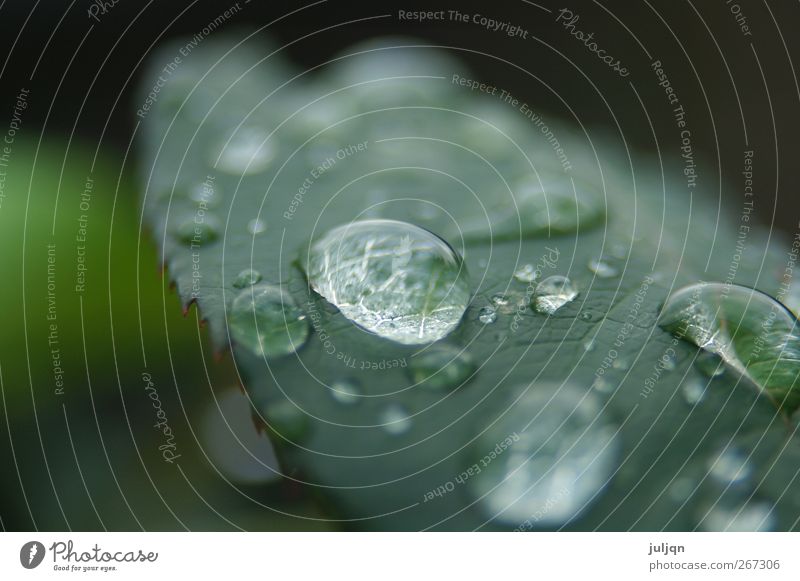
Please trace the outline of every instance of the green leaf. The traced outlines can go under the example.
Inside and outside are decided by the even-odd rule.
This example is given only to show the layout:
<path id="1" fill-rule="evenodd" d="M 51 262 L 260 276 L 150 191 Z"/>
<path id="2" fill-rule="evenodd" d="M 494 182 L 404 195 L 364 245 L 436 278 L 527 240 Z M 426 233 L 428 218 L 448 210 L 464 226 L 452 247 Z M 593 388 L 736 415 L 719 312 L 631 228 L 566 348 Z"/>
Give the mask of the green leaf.
<path id="1" fill-rule="evenodd" d="M 597 416 L 617 430 L 614 467 L 582 510 L 562 527 L 571 530 L 690 529 L 698 526 L 716 489 L 709 487 L 709 461 L 734 441 L 754 466 L 747 491 L 774 505 L 774 528 L 797 528 L 799 511 L 795 469 L 798 443 L 771 402 L 730 370 L 708 379 L 694 367 L 700 350 L 657 326 L 660 308 L 672 289 L 701 280 L 727 280 L 736 247 L 735 220 L 722 215 L 713 240 L 707 223 L 717 218 L 716 205 L 688 194 L 686 184 L 661 178 L 658 161 L 626 149 L 618 134 L 585 133 L 537 112 L 535 119 L 492 97 L 477 96 L 451 79 L 464 66 L 431 49 L 363 47 L 364 55 L 336 60 L 313 75 L 296 73 L 254 40 L 235 48 L 233 40 L 207 40 L 170 76 L 141 124 L 142 186 L 145 213 L 185 307 L 195 302 L 208 323 L 217 350 L 230 346 L 227 322 L 233 300 L 245 290 L 236 281 L 243 269 L 256 270 L 266 284 L 279 285 L 312 320 L 314 330 L 301 348 L 286 357 L 265 359 L 234 343 L 235 361 L 255 408 L 271 431 L 288 476 L 333 499 L 338 518 L 358 529 L 469 529 L 562 528 L 545 519 L 489 512 L 470 481 L 487 473 L 459 477 L 493 452 L 483 435 L 507 423 L 518 393 L 566 383 L 599 404 Z M 461 324 L 436 346 L 478 362 L 474 373 L 453 373 L 452 389 L 443 389 L 437 374 L 415 372 L 415 359 L 428 357 L 424 346 L 403 345 L 366 332 L 311 290 L 299 263 L 314 241 L 337 226 L 375 217 L 410 222 L 442 236 L 465 260 L 474 295 Z M 776 292 L 784 247 L 753 230 L 731 282 Z M 534 287 L 512 276 L 525 263 L 545 276 L 567 275 L 580 293 L 548 317 L 529 308 Z M 341 380 L 358 386 L 364 396 L 344 406 L 330 387 Z M 689 403 L 683 392 L 699 380 L 705 392 L 701 402 Z M 169 46 L 154 58 L 153 79 L 175 52 Z M 554 196 L 543 213 L 532 180 Z M 186 244 L 185 221 L 196 220 L 198 244 Z M 495 323 L 482 323 L 478 313 L 489 305 L 497 311 Z M 768 448 L 753 433 L 783 444 Z M 526 427 L 508 425 L 508 436 Z M 552 502 L 575 502 L 558 494 Z M 506 211 L 520 207 L 512 222 Z"/>

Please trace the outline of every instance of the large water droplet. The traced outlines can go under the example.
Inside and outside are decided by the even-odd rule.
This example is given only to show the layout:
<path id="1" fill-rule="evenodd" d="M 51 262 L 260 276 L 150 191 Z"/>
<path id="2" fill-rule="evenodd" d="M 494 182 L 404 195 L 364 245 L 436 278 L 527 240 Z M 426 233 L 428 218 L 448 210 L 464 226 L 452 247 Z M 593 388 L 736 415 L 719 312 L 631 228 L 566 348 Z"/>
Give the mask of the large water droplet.
<path id="1" fill-rule="evenodd" d="M 619 446 L 615 429 L 602 415 L 600 402 L 596 396 L 570 385 L 532 384 L 522 396 L 480 437 L 475 451 L 481 459 L 488 454 L 493 457 L 480 474 L 470 480 L 472 490 L 486 514 L 503 522 L 517 524 L 528 520 L 535 521 L 533 526 L 559 526 L 576 518 L 596 499 L 617 466 Z"/>
<path id="2" fill-rule="evenodd" d="M 796 328 L 797 320 L 784 306 L 764 293 L 745 287 L 715 283 L 701 283 L 682 288 L 669 296 L 661 312 L 660 325 L 674 334 L 723 359 L 729 367 L 744 375 L 772 398 L 776 405 L 789 413 L 800 405 L 800 389 L 794 388 L 800 369 L 800 337 Z"/>
<path id="3" fill-rule="evenodd" d="M 331 395 L 338 402 L 345 405 L 353 405 L 358 403 L 363 397 L 361 388 L 358 382 L 353 379 L 340 379 L 332 383 L 330 387 Z"/>
<path id="4" fill-rule="evenodd" d="M 408 410 L 404 407 L 398 404 L 392 404 L 383 411 L 380 416 L 380 422 L 385 431 L 392 435 L 401 435 L 405 433 L 411 428 L 412 422 Z"/>
<path id="5" fill-rule="evenodd" d="M 559 309 L 576 298 L 578 296 L 578 292 L 568 277 L 557 275 L 553 275 L 543 280 L 536 288 L 533 304 L 535 310 L 542 314 L 552 315 Z"/>
<path id="6" fill-rule="evenodd" d="M 262 280 L 262 275 L 257 270 L 249 269 L 244 269 L 234 279 L 232 283 L 233 288 L 242 289 L 256 284 Z"/>
<path id="7" fill-rule="evenodd" d="M 430 232 L 408 223 L 389 220 L 370 220 L 353 223 L 335 228 L 314 242 L 309 252 L 306 268 L 308 279 L 314 290 L 340 309 L 342 314 L 360 326 L 382 337 L 404 344 L 423 344 L 441 339 L 457 327 L 470 300 L 470 291 L 467 273 L 461 257 L 444 241 Z"/>
<path id="8" fill-rule="evenodd" d="M 290 295 L 278 287 L 264 284 L 246 288 L 233 301 L 229 316 L 229 325 L 231 336 L 236 343 L 245 347 L 257 355 L 275 357 L 292 353 L 301 347 L 307 339 L 309 328 L 305 314 L 298 308 Z"/>
<path id="9" fill-rule="evenodd" d="M 240 127 L 229 140 L 222 142 L 212 155 L 211 161 L 219 170 L 236 175 L 247 175 L 262 172 L 269 166 L 276 153 L 273 139 L 268 139 L 269 134 L 263 129 L 252 126 Z"/>
<path id="10" fill-rule="evenodd" d="M 458 387 L 473 375 L 477 368 L 473 359 L 463 348 L 452 345 L 441 344 L 432 346 L 412 358 L 408 368 L 414 383 L 424 383 L 425 387 L 436 389 L 450 389 Z"/>

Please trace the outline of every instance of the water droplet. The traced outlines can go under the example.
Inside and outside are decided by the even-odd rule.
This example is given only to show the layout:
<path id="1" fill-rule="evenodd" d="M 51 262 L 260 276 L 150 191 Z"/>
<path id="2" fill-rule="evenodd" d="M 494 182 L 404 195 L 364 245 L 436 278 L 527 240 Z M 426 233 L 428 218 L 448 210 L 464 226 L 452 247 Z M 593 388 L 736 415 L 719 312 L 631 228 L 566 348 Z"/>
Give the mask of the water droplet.
<path id="1" fill-rule="evenodd" d="M 462 348 L 454 345 L 438 344 L 430 347 L 412 358 L 409 364 L 409 371 L 414 382 L 419 384 L 424 382 L 424 386 L 433 389 L 450 389 L 458 387 L 473 375 L 477 367 L 472 357 Z"/>
<path id="2" fill-rule="evenodd" d="M 355 379 L 342 379 L 333 382 L 330 387 L 332 397 L 338 402 L 345 405 L 353 405 L 359 403 L 362 398 L 362 389 Z"/>
<path id="3" fill-rule="evenodd" d="M 602 407 L 597 397 L 571 385 L 532 384 L 516 402 L 489 428 L 478 439 L 474 452 L 481 458 L 490 452 L 496 455 L 480 474 L 470 479 L 469 484 L 486 515 L 514 525 L 533 518 L 541 526 L 558 526 L 576 519 L 597 498 L 618 465 L 619 444 L 615 428 L 602 417 Z"/>
<path id="4" fill-rule="evenodd" d="M 615 369 L 621 370 L 625 370 L 629 369 L 629 364 L 627 358 L 619 357 L 613 361 L 612 366 Z"/>
<path id="5" fill-rule="evenodd" d="M 386 408 L 381 414 L 380 421 L 384 430 L 392 435 L 402 435 L 410 430 L 412 423 L 408 410 L 401 405 L 393 404 Z"/>
<path id="6" fill-rule="evenodd" d="M 499 294 L 494 294 L 491 298 L 491 303 L 496 307 L 500 307 L 507 306 L 510 302 L 508 297 L 506 295 L 498 293 Z"/>
<path id="7" fill-rule="evenodd" d="M 668 494 L 671 500 L 675 502 L 682 503 L 686 502 L 696 491 L 696 484 L 690 477 L 677 477 L 669 487 Z"/>
<path id="8" fill-rule="evenodd" d="M 595 348 L 595 342 L 592 338 L 592 340 L 588 340 L 583 343 L 583 348 L 585 352 L 590 352 L 594 350 Z"/>
<path id="9" fill-rule="evenodd" d="M 494 323 L 497 319 L 497 312 L 493 307 L 487 306 L 481 308 L 479 312 L 479 321 L 484 324 L 489 324 Z"/>
<path id="10" fill-rule="evenodd" d="M 264 408 L 262 413 L 268 427 L 280 437 L 275 441 L 280 443 L 286 440 L 290 442 L 300 442 L 306 438 L 310 428 L 309 419 L 306 413 L 293 402 L 289 400 L 284 399 L 268 403 Z"/>
<path id="11" fill-rule="evenodd" d="M 248 222 L 247 229 L 250 234 L 255 235 L 265 232 L 267 228 L 267 225 L 265 221 L 259 218 L 254 218 Z"/>
<path id="12" fill-rule="evenodd" d="M 244 269 L 235 278 L 232 283 L 233 288 L 242 289 L 256 284 L 262 280 L 262 275 L 257 270 L 249 269 Z"/>
<path id="13" fill-rule="evenodd" d="M 719 500 L 704 514 L 699 526 L 705 531 L 714 532 L 758 532 L 775 530 L 775 511 L 770 503 L 756 500 L 734 503 L 723 498 Z"/>
<path id="14" fill-rule="evenodd" d="M 460 256 L 444 241 L 428 231 L 407 223 L 389 220 L 367 220 L 334 228 L 312 244 L 308 258 L 307 275 L 314 290 L 340 309 L 341 313 L 356 324 L 383 337 L 404 344 L 423 344 L 438 340 L 450 333 L 459 323 L 469 303 L 471 294 L 466 269 Z"/>
<path id="15" fill-rule="evenodd" d="M 670 371 L 674 370 L 677 366 L 677 360 L 675 355 L 671 353 L 664 353 L 659 360 L 659 364 L 662 369 L 666 371 Z"/>
<path id="16" fill-rule="evenodd" d="M 521 282 L 528 283 L 533 282 L 538 279 L 539 273 L 535 268 L 533 264 L 526 264 L 514 271 L 514 278 Z"/>
<path id="17" fill-rule="evenodd" d="M 534 309 L 538 312 L 542 314 L 552 315 L 559 309 L 576 298 L 579 295 L 569 278 L 559 275 L 553 275 L 545 279 L 537 286 L 534 298 Z"/>
<path id="18" fill-rule="evenodd" d="M 752 473 L 752 468 L 748 461 L 747 456 L 740 450 L 731 446 L 727 446 L 720 451 L 709 461 L 708 465 L 709 475 L 721 484 L 726 486 L 730 484 L 739 484 L 748 480 Z"/>
<path id="19" fill-rule="evenodd" d="M 235 342 L 256 354 L 268 357 L 275 357 L 292 353 L 301 347 L 307 339 L 309 328 L 305 314 L 298 308 L 290 295 L 278 287 L 264 284 L 245 288 L 233 301 L 229 316 L 229 324 L 231 336 Z"/>
<path id="20" fill-rule="evenodd" d="M 699 377 L 695 376 L 686 379 L 682 385 L 682 390 L 685 401 L 690 405 L 695 405 L 703 400 L 705 396 L 705 391 L 708 385 Z"/>
<path id="21" fill-rule="evenodd" d="M 765 294 L 750 288 L 719 283 L 698 283 L 678 290 L 669 297 L 662 310 L 659 324 L 679 338 L 685 339 L 704 350 L 720 357 L 728 367 L 747 377 L 753 384 L 768 395 L 777 406 L 789 413 L 800 405 L 800 389 L 793 387 L 800 372 L 800 336 L 797 329 L 797 320 L 782 304 Z M 700 363 L 710 370 L 713 362 Z"/>
<path id="22" fill-rule="evenodd" d="M 593 313 L 585 310 L 580 312 L 579 316 L 582 320 L 587 321 L 591 321 L 593 318 Z"/>
<path id="23" fill-rule="evenodd" d="M 606 394 L 614 393 L 616 387 L 615 383 L 609 381 L 605 376 L 599 376 L 595 378 L 592 384 L 592 387 L 599 392 Z"/>
<path id="24" fill-rule="evenodd" d="M 257 431 L 253 421 L 252 412 L 249 400 L 237 387 L 219 393 L 215 402 L 207 407 L 201 426 L 203 446 L 211 461 L 226 477 L 234 481 L 249 484 L 258 484 L 274 480 L 280 476 L 280 471 L 274 451 L 268 437 L 264 434 Z"/>
<path id="25" fill-rule="evenodd" d="M 176 232 L 179 239 L 186 244 L 197 246 L 212 242 L 217 239 L 221 228 L 219 223 L 215 216 L 206 213 L 204 214 L 198 214 L 187 218 L 180 222 Z"/>
<path id="26" fill-rule="evenodd" d="M 720 355 L 707 351 L 702 351 L 695 357 L 695 367 L 708 377 L 717 377 L 722 375 L 725 370 L 724 362 Z"/>
<path id="27" fill-rule="evenodd" d="M 236 175 L 247 175 L 262 172 L 269 166 L 276 153 L 273 139 L 268 139 L 269 133 L 258 127 L 248 126 L 239 128 L 229 140 L 222 142 L 212 156 L 211 161 L 219 170 Z"/>
<path id="28" fill-rule="evenodd" d="M 597 276 L 601 278 L 611 278 L 616 276 L 620 273 L 617 268 L 613 266 L 606 260 L 602 258 L 591 259 L 588 265 L 589 270 Z"/>

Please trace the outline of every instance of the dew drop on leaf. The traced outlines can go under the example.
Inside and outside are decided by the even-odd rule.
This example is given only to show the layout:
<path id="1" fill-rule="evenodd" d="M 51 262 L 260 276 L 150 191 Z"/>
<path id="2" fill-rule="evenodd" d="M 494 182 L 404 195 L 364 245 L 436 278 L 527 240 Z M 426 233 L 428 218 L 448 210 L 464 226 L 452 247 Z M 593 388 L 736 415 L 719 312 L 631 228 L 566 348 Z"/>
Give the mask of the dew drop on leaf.
<path id="1" fill-rule="evenodd" d="M 679 338 L 687 340 L 705 351 L 720 357 L 728 367 L 747 377 L 761 390 L 767 393 L 778 408 L 790 413 L 800 405 L 800 389 L 796 388 L 797 378 L 800 373 L 800 338 L 797 327 L 797 319 L 780 303 L 766 294 L 746 287 L 716 283 L 699 283 L 679 289 L 668 298 L 662 310 L 659 325 Z"/>
<path id="2" fill-rule="evenodd" d="M 453 389 L 458 387 L 473 376 L 477 368 L 475 361 L 464 349 L 458 346 L 445 344 L 437 344 L 431 346 L 424 351 L 412 357 L 408 367 L 411 377 L 415 384 L 420 384 L 424 383 L 424 387 L 435 389 Z"/>
<path id="3" fill-rule="evenodd" d="M 619 273 L 618 269 L 609 263 L 609 261 L 603 258 L 597 258 L 590 260 L 588 266 L 589 270 L 597 276 L 601 278 L 611 278 L 617 276 Z"/>
<path id="4" fill-rule="evenodd" d="M 249 269 L 244 269 L 235 278 L 232 283 L 233 288 L 241 289 L 258 284 L 262 279 L 262 275 L 257 270 Z"/>
<path id="5" fill-rule="evenodd" d="M 390 220 L 368 220 L 348 224 L 332 229 L 314 242 L 309 250 L 306 266 L 307 277 L 314 290 L 339 309 L 345 317 L 362 327 L 382 337 L 404 344 L 425 344 L 441 339 L 457 327 L 470 301 L 471 291 L 463 260 L 448 244 L 431 232 L 408 223 Z"/>
<path id="6" fill-rule="evenodd" d="M 480 309 L 478 318 L 481 323 L 485 324 L 489 324 L 494 323 L 497 319 L 497 312 L 493 307 L 487 306 Z"/>
<path id="7" fill-rule="evenodd" d="M 293 353 L 303 345 L 308 337 L 309 327 L 305 314 L 298 308 L 290 295 L 276 286 L 263 284 L 244 289 L 234 300 L 229 313 L 229 329 L 233 341 L 259 356 L 276 357 Z"/>
<path id="8" fill-rule="evenodd" d="M 604 417 L 599 399 L 594 395 L 571 385 L 534 384 L 523 388 L 522 396 L 512 403 L 501 417 L 478 438 L 474 451 L 479 460 L 489 454 L 494 456 L 481 473 L 470 480 L 471 490 L 486 515 L 508 524 L 517 525 L 536 516 L 538 525 L 546 527 L 565 524 L 580 516 L 587 507 L 598 498 L 618 465 L 619 444 L 615 426 Z"/>
<path id="9" fill-rule="evenodd" d="M 268 139 L 269 133 L 260 127 L 246 126 L 238 129 L 229 140 L 222 141 L 213 152 L 210 160 L 211 164 L 221 171 L 235 175 L 248 175 L 262 172 L 269 166 L 276 153 L 273 140 Z"/>
<path id="10" fill-rule="evenodd" d="M 553 275 L 543 280 L 536 288 L 533 303 L 534 309 L 541 314 L 552 315 L 559 309 L 575 299 L 579 295 L 577 290 L 569 278 L 559 275 Z"/>
<path id="11" fill-rule="evenodd" d="M 709 475 L 720 484 L 725 485 L 742 483 L 749 479 L 752 473 L 752 468 L 745 454 L 737 448 L 731 446 L 727 446 L 714 455 L 708 463 L 708 467 Z"/>
<path id="12" fill-rule="evenodd" d="M 247 230 L 250 234 L 255 235 L 260 234 L 266 231 L 267 225 L 265 221 L 259 218 L 254 218 L 248 222 L 247 226 Z"/>
<path id="13" fill-rule="evenodd" d="M 353 405 L 359 403 L 363 396 L 363 391 L 358 382 L 354 379 L 341 379 L 333 382 L 330 386 L 330 393 L 334 400 L 345 405 Z"/>
<path id="14" fill-rule="evenodd" d="M 381 427 L 388 433 L 392 435 L 401 435 L 407 432 L 411 428 L 412 422 L 407 409 L 401 405 L 397 404 L 392 404 L 383 410 L 380 416 Z"/>
<path id="15" fill-rule="evenodd" d="M 539 273 L 535 268 L 533 264 L 526 264 L 518 268 L 514 273 L 514 278 L 521 282 L 527 283 L 534 282 L 538 277 Z"/>

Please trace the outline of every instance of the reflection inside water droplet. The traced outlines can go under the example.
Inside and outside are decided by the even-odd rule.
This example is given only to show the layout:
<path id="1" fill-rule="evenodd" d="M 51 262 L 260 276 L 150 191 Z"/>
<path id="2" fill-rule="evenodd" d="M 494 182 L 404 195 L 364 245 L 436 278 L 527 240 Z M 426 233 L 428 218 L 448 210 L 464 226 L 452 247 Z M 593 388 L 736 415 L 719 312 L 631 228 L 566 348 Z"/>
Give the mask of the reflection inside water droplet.
<path id="1" fill-rule="evenodd" d="M 543 280 L 536 288 L 533 304 L 535 310 L 542 314 L 552 315 L 559 309 L 568 303 L 572 301 L 578 296 L 578 292 L 572 283 L 569 278 L 559 275 L 553 275 Z"/>
<path id="2" fill-rule="evenodd" d="M 262 275 L 257 270 L 249 269 L 245 269 L 238 274 L 233 281 L 232 286 L 238 289 L 242 289 L 256 284 L 262 280 Z"/>
<path id="3" fill-rule="evenodd" d="M 301 347 L 308 337 L 309 327 L 304 313 L 298 308 L 290 295 L 278 287 L 264 284 L 246 288 L 234 299 L 229 314 L 229 327 L 231 336 L 234 341 L 257 355 L 269 357 L 275 357 L 292 353 Z"/>

